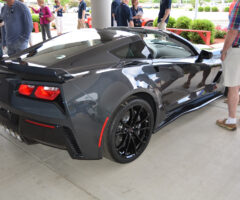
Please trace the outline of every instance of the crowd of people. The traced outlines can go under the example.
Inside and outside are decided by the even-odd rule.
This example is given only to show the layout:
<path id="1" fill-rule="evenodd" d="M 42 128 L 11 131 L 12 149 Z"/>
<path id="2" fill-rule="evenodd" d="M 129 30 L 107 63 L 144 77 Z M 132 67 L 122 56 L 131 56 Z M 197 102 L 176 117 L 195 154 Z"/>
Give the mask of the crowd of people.
<path id="1" fill-rule="evenodd" d="M 112 3 L 111 14 L 112 12 L 112 26 L 123 26 L 136 27 L 140 27 L 142 26 L 142 22 L 143 10 L 139 5 L 139 0 L 132 0 L 132 6 L 130 9 L 129 4 L 129 0 L 122 0 L 120 3 L 120 0 L 114 0 Z M 171 5 L 172 1 L 170 0 L 161 0 L 160 5 L 160 9 L 158 19 L 158 28 L 162 30 L 166 30 L 166 24 L 168 23 L 169 15 L 170 17 Z"/>

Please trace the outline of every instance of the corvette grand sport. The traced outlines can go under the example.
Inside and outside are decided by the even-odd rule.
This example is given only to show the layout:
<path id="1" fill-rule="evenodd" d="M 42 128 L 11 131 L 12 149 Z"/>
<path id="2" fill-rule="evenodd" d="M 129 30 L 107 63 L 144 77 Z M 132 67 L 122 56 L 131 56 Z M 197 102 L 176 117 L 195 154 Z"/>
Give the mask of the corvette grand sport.
<path id="1" fill-rule="evenodd" d="M 167 124 L 183 114 L 197 109 L 222 96 L 225 89 L 219 82 L 221 77 L 220 56 L 219 51 L 211 52 L 204 50 L 200 50 L 188 41 L 173 33 L 141 28 L 123 28 L 94 29 L 84 29 L 68 33 L 36 45 L 2 61 L 0 65 L 0 122 L 12 135 L 29 144 L 39 143 L 67 150 L 71 157 L 75 159 L 101 159 L 103 156 L 120 163 L 127 163 L 132 161 L 142 154 L 150 141 L 151 135 Z"/>

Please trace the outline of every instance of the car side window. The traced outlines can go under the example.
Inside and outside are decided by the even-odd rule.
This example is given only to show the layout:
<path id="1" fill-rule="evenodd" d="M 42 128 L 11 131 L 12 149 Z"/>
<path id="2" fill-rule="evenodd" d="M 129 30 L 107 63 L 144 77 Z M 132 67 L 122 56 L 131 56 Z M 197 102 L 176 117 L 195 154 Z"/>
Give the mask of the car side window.
<path id="1" fill-rule="evenodd" d="M 146 59 L 151 57 L 151 54 L 149 50 L 145 44 L 141 41 L 136 41 L 138 42 L 135 42 L 122 46 L 111 51 L 111 53 L 121 59 L 141 58 Z"/>
<path id="2" fill-rule="evenodd" d="M 187 46 L 180 42 L 172 39 L 167 36 L 158 34 L 150 33 L 152 34 L 149 34 L 145 35 L 144 40 L 147 46 L 152 50 L 154 59 L 155 58 L 184 58 L 192 56 L 192 52 Z"/>

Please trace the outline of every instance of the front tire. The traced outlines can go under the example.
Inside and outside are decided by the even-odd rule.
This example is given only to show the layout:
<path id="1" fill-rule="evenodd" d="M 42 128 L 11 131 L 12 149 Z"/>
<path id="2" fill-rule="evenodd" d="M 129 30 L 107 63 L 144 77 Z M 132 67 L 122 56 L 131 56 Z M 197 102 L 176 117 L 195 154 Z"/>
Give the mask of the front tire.
<path id="1" fill-rule="evenodd" d="M 119 106 L 115 113 L 111 118 L 108 130 L 105 136 L 104 141 L 104 156 L 110 159 L 120 163 L 128 163 L 134 160 L 143 153 L 149 142 L 153 131 L 154 118 L 152 109 L 148 102 L 145 101 L 145 100 L 134 97 L 127 100 Z"/>

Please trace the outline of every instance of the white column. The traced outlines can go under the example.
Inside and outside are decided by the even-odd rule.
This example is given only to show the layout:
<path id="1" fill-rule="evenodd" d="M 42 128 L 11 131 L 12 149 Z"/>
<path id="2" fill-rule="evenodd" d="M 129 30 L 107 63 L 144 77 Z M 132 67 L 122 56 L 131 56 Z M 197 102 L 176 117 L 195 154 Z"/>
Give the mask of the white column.
<path id="1" fill-rule="evenodd" d="M 111 6 L 112 0 L 91 0 L 91 8 L 92 24 L 93 28 L 103 28 L 110 27 L 111 25 Z"/>
<path id="2" fill-rule="evenodd" d="M 199 0 L 195 0 L 195 14 L 194 19 L 197 19 L 197 16 L 199 4 Z"/>

